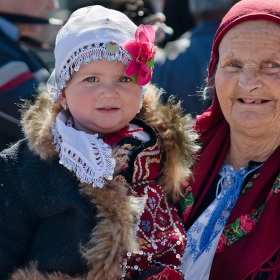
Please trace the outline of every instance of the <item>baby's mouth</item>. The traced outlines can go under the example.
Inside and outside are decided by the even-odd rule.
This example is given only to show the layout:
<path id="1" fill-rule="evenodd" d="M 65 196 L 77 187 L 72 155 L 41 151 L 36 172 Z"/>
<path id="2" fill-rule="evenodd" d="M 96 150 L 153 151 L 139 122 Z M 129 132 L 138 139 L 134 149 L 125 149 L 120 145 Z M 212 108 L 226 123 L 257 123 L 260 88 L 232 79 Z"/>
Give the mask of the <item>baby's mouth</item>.
<path id="1" fill-rule="evenodd" d="M 106 107 L 102 108 L 98 108 L 98 110 L 107 111 L 115 111 L 119 109 L 120 108 L 112 107 Z"/>

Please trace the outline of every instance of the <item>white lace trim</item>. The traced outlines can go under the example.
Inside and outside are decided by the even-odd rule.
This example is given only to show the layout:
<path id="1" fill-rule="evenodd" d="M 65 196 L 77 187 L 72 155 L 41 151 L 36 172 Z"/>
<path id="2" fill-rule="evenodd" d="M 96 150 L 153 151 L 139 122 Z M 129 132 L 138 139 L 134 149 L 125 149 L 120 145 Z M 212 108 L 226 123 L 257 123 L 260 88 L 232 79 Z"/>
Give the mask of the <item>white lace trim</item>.
<path id="1" fill-rule="evenodd" d="M 70 78 L 74 71 L 78 71 L 82 66 L 91 62 L 94 60 L 102 60 L 102 56 L 106 58 L 110 61 L 116 60 L 121 62 L 126 65 L 133 59 L 120 45 L 117 51 L 112 53 L 108 51 L 107 46 L 108 43 L 95 43 L 78 48 L 71 56 L 63 67 L 57 82 L 56 86 L 52 85 L 51 92 L 51 98 L 53 102 L 57 102 L 61 94 L 61 90 L 66 87 L 66 83 Z"/>
<path id="2" fill-rule="evenodd" d="M 52 128 L 52 132 L 54 136 L 54 140 L 53 144 L 56 144 L 56 150 L 59 154 L 60 159 L 59 163 L 75 173 L 80 182 L 91 184 L 95 187 L 102 188 L 106 181 L 107 180 L 112 180 L 115 166 L 115 161 L 112 157 L 112 150 L 110 146 L 103 142 L 103 140 L 98 138 L 97 134 L 93 135 L 80 131 L 75 130 L 72 126 L 72 123 L 66 113 L 62 111 L 59 114 L 56 119 L 56 123 L 53 123 Z"/>

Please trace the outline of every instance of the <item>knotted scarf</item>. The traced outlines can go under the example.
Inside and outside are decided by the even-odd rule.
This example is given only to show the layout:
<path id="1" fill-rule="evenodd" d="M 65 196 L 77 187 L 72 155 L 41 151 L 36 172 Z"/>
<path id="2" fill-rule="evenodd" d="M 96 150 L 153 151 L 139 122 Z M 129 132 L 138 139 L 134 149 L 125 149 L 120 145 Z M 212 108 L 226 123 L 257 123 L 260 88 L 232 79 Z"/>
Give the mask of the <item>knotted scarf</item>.
<path id="1" fill-rule="evenodd" d="M 240 280 L 259 273 L 265 265 L 270 274 L 270 279 L 275 279 L 280 270 L 279 250 L 280 246 L 280 150 L 279 146 L 262 166 L 257 171 L 240 195 L 229 217 L 219 244 L 223 248 L 215 255 L 210 275 L 210 279 Z M 201 135 L 200 139 L 202 146 L 197 162 L 193 169 L 194 179 L 189 182 L 194 199 L 194 203 L 186 221 L 186 228 L 189 228 L 197 210 L 213 183 L 225 159 L 230 143 L 229 126 L 223 115 L 216 95 L 215 88 L 212 88 L 211 93 L 213 99 L 212 104 L 206 112 L 197 118 L 194 126 Z M 222 21 L 216 33 L 213 44 L 209 67 L 208 81 L 213 80 L 219 58 L 218 48 L 221 41 L 226 32 L 236 25 L 249 20 L 268 20 L 280 24 L 280 0 L 242 0 L 232 7 Z"/>

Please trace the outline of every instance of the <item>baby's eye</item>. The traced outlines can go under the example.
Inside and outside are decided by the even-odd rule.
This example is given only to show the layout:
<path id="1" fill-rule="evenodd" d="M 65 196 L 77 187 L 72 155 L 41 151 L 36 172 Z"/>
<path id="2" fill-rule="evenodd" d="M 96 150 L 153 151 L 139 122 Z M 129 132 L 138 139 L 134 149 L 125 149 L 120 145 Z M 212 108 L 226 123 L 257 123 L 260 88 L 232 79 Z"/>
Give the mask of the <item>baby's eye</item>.
<path id="1" fill-rule="evenodd" d="M 90 77 L 89 77 L 85 79 L 87 82 L 98 82 L 98 78 L 94 76 Z"/>
<path id="2" fill-rule="evenodd" d="M 124 82 L 124 83 L 132 81 L 132 79 L 130 77 L 124 76 L 119 78 L 119 82 Z"/>

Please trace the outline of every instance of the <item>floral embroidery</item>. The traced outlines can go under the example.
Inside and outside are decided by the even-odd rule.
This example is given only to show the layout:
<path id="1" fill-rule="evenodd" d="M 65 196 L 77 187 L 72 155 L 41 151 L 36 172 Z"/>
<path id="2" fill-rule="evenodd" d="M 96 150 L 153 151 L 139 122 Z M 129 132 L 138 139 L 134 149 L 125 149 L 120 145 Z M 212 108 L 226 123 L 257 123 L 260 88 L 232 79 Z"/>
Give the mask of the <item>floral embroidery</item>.
<path id="1" fill-rule="evenodd" d="M 231 246 L 241 238 L 251 232 L 255 226 L 259 219 L 261 214 L 265 208 L 265 204 L 271 198 L 273 194 L 280 194 L 280 174 L 279 174 L 273 185 L 273 186 L 265 202 L 265 203 L 261 204 L 257 209 L 254 209 L 248 214 L 243 215 L 237 219 L 233 224 L 226 225 L 224 229 L 218 245 L 216 253 L 221 253 L 224 249 L 225 246 Z M 249 182 L 243 190 L 253 187 L 252 182 Z M 260 173 L 256 173 L 251 179 L 255 179 L 260 176 Z"/>
<path id="2" fill-rule="evenodd" d="M 280 174 L 279 174 L 273 185 L 269 194 L 264 203 L 257 208 L 252 210 L 249 214 L 246 213 L 242 215 L 232 223 L 225 225 L 219 241 L 218 245 L 216 249 L 216 254 L 222 253 L 226 246 L 229 247 L 251 232 L 252 232 L 258 222 L 268 200 L 274 195 L 280 194 Z M 184 197 L 179 200 L 179 205 L 184 217 L 184 221 L 186 221 L 188 217 L 194 201 L 192 194 L 191 186 L 188 186 L 182 190 Z M 189 231 L 187 234 L 187 245 L 194 260 L 197 259 L 199 253 L 197 249 L 197 241 L 192 236 Z M 247 183 L 242 192 L 243 195 L 246 195 L 247 190 L 251 189 L 254 185 L 252 181 L 262 175 L 259 173 L 255 173 L 252 177 L 251 181 Z M 196 221 L 193 225 L 193 230 L 197 232 L 201 232 L 201 225 Z M 207 252 L 208 248 L 205 249 Z"/>
<path id="3" fill-rule="evenodd" d="M 179 203 L 180 208 L 183 214 L 183 221 L 186 221 L 188 217 L 194 202 L 194 199 L 192 194 L 192 190 L 191 186 L 186 186 L 182 191 L 183 197 L 180 198 Z"/>
<path id="4" fill-rule="evenodd" d="M 116 180 L 122 182 L 128 179 L 131 180 L 126 185 L 129 189 L 128 194 L 138 197 L 145 197 L 145 204 L 136 219 L 134 226 L 135 231 L 139 246 L 139 251 L 135 252 L 127 251 L 123 258 L 121 279 L 130 279 L 135 277 L 154 266 L 163 265 L 163 266 L 172 264 L 172 269 L 170 269 L 170 280 L 173 279 L 173 271 L 178 268 L 186 243 L 186 238 L 183 226 L 175 208 L 164 196 L 162 188 L 156 184 L 155 180 L 160 172 L 161 162 L 161 140 L 157 137 L 154 145 L 144 148 L 142 144 L 138 145 L 137 143 L 124 144 L 116 149 L 115 154 L 117 174 L 115 176 Z M 126 177 L 126 173 L 127 169 L 132 167 L 133 178 Z M 177 277 L 176 279 L 183 279 Z"/>
<path id="5" fill-rule="evenodd" d="M 159 222 L 161 225 L 162 226 L 166 226 L 167 225 L 167 221 L 165 217 L 163 216 L 164 215 L 158 214 L 158 218 Z"/>
<path id="6" fill-rule="evenodd" d="M 248 214 L 243 215 L 241 216 L 233 223 L 225 226 L 217 248 L 216 253 L 221 253 L 224 249 L 225 245 L 229 247 L 239 240 L 241 238 L 251 232 L 255 226 L 259 219 L 261 214 L 264 210 L 265 204 L 262 204 L 261 206 L 256 209 L 254 209 Z"/>
<path id="7" fill-rule="evenodd" d="M 144 250 L 148 250 L 147 249 L 152 247 L 151 244 L 152 243 L 149 243 L 146 239 L 142 238 L 139 238 L 138 242 L 139 242 L 140 249 Z"/>
<path id="8" fill-rule="evenodd" d="M 252 188 L 253 185 L 252 182 L 248 182 L 244 188 L 243 189 L 241 193 L 244 195 L 246 194 L 246 190 L 250 188 Z"/>
<path id="9" fill-rule="evenodd" d="M 151 228 L 150 225 L 150 221 L 144 221 L 146 220 L 142 221 L 142 227 L 144 231 L 148 231 L 149 232 Z"/>
<path id="10" fill-rule="evenodd" d="M 219 253 L 223 251 L 225 244 L 226 246 L 226 240 L 227 242 L 226 235 L 225 237 L 224 233 L 222 233 L 217 247 L 216 252 L 217 253 Z"/>
<path id="11" fill-rule="evenodd" d="M 150 209 L 154 209 L 156 205 L 156 202 L 154 197 L 152 197 L 148 199 L 150 207 L 152 208 Z"/>
<path id="12" fill-rule="evenodd" d="M 246 190 L 252 188 L 253 186 L 252 182 L 248 182 L 242 191 L 241 194 L 245 195 L 246 194 Z M 260 176 L 260 173 L 257 173 L 253 175 L 252 178 L 253 179 L 255 179 Z"/>
<path id="13" fill-rule="evenodd" d="M 127 252 L 126 256 L 123 261 L 122 267 L 123 271 L 123 279 L 127 279 L 129 275 L 132 278 L 140 272 L 154 265 L 164 265 L 170 264 L 174 266 L 174 268 L 179 266 L 186 242 L 184 230 L 179 218 L 176 210 L 171 203 L 167 201 L 163 194 L 162 189 L 154 182 L 149 183 L 149 185 L 145 184 L 134 189 L 140 191 L 136 194 L 152 198 L 153 198 L 156 204 L 153 208 L 152 200 L 147 199 L 144 210 L 140 218 L 139 216 L 136 223 L 138 230 L 137 235 L 140 249 L 137 253 Z M 139 262 L 134 260 L 140 258 Z M 139 265 L 141 262 L 141 268 Z"/>
<path id="14" fill-rule="evenodd" d="M 273 194 L 277 194 L 280 193 L 280 176 L 279 174 L 273 185 L 272 190 Z"/>
<path id="15" fill-rule="evenodd" d="M 277 194 L 280 193 L 280 174 L 279 174 L 275 181 L 271 190 L 266 200 L 266 202 L 268 202 L 272 196 L 273 194 Z"/>
<path id="16" fill-rule="evenodd" d="M 252 231 L 252 230 L 255 226 L 256 222 L 252 219 L 250 215 L 246 214 L 243 216 L 242 216 L 239 218 L 240 222 L 240 228 L 246 233 L 248 233 Z"/>

